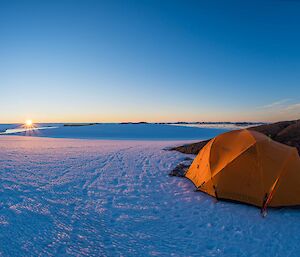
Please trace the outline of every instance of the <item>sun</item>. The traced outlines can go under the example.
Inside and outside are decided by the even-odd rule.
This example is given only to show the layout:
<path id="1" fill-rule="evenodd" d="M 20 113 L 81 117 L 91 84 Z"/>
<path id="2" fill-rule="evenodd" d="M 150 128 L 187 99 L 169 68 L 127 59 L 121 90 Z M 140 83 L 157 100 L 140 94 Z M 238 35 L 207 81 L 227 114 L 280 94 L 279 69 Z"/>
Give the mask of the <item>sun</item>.
<path id="1" fill-rule="evenodd" d="M 32 120 L 26 120 L 25 123 L 26 127 L 31 127 L 33 124 Z"/>

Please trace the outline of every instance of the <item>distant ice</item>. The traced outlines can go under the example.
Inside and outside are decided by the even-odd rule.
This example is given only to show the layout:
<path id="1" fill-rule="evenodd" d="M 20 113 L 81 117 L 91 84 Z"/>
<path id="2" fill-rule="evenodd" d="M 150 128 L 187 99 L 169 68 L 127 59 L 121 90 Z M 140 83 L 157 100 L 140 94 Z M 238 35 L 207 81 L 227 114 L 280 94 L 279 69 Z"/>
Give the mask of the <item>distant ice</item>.
<path id="1" fill-rule="evenodd" d="M 217 123 L 209 124 L 211 123 L 205 124 L 192 124 L 186 123 L 188 124 L 171 124 L 169 125 L 179 126 L 190 127 L 201 128 L 205 128 L 222 129 L 232 130 L 245 129 L 253 126 L 262 125 L 262 123 L 260 124 L 250 124 L 244 123 L 246 124 L 239 125 L 232 123 L 233 124 L 221 123 Z"/>
<path id="2" fill-rule="evenodd" d="M 17 127 L 20 125 L 12 124 L 0 124 L 0 133 L 3 132 L 4 132 L 8 129 L 12 129 Z"/>
<path id="3" fill-rule="evenodd" d="M 64 138 L 96 139 L 133 140 L 202 140 L 214 137 L 215 136 L 228 130 L 229 129 L 209 128 L 198 128 L 178 126 L 155 124 L 99 124 L 91 126 L 85 126 L 73 127 L 54 124 L 56 128 L 22 132 L 14 133 L 18 135 L 37 136 L 41 137 Z M 46 124 L 43 126 L 50 126 L 50 124 Z"/>
<path id="4" fill-rule="evenodd" d="M 219 201 L 203 193 L 195 192 L 193 184 L 186 179 L 167 176 L 170 171 L 187 156 L 182 154 L 161 149 L 180 143 L 171 141 L 124 141 L 56 139 L 29 137 L 1 136 L 0 141 L 0 256 L 298 256 L 300 249 L 300 211 L 289 209 L 270 209 L 267 218 L 262 218 L 258 208 L 245 205 Z"/>

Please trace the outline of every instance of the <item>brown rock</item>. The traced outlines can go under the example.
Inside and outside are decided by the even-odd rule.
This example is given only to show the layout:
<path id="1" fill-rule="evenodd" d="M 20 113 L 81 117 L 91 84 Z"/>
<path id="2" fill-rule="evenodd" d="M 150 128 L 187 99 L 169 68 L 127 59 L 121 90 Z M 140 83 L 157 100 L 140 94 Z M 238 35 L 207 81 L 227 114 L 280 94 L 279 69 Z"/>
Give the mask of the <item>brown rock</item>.
<path id="1" fill-rule="evenodd" d="M 278 122 L 271 124 L 262 125 L 254 127 L 248 128 L 248 129 L 257 131 L 264 134 L 268 136 L 272 139 L 281 143 L 297 148 L 300 155 L 300 120 L 295 120 L 293 121 L 286 121 Z M 203 141 L 172 148 L 171 150 L 175 150 L 183 153 L 190 154 L 197 154 L 206 144 L 210 140 L 205 140 L 207 141 Z"/>
<path id="2" fill-rule="evenodd" d="M 172 148 L 169 150 L 172 150 L 187 154 L 198 154 L 199 151 L 206 145 L 209 140 L 204 140 L 206 141 L 203 141 L 195 143 L 185 145 Z"/>

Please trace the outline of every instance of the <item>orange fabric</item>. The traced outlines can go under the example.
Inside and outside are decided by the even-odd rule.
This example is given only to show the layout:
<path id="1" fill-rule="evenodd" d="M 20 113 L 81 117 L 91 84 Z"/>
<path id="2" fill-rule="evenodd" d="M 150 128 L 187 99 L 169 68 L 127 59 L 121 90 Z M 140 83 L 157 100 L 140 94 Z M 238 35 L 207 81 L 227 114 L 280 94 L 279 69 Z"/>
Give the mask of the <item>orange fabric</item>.
<path id="1" fill-rule="evenodd" d="M 240 201 L 261 207 L 264 205 L 274 206 L 300 205 L 300 159 L 296 149 L 279 143 L 272 140 L 263 134 L 249 130 L 238 130 L 222 134 L 213 139 L 200 151 L 187 172 L 185 176 L 191 180 L 198 189 L 218 198 Z"/>

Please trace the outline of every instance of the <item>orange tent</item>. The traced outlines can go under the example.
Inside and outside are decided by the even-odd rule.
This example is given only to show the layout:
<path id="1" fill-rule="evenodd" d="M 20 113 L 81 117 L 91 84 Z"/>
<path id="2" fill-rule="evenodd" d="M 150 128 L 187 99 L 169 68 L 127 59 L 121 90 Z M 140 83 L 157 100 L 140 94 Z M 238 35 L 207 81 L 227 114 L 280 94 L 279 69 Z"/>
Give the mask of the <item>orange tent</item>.
<path id="1" fill-rule="evenodd" d="M 188 170 L 185 176 L 193 182 L 198 189 L 220 199 L 226 199 L 248 203 L 266 209 L 267 206 L 277 207 L 282 206 L 300 205 L 300 160 L 297 149 L 274 141 L 261 133 L 249 130 L 238 130 L 222 134 L 212 139 L 199 153 Z"/>

